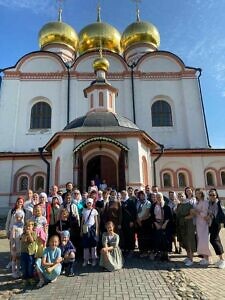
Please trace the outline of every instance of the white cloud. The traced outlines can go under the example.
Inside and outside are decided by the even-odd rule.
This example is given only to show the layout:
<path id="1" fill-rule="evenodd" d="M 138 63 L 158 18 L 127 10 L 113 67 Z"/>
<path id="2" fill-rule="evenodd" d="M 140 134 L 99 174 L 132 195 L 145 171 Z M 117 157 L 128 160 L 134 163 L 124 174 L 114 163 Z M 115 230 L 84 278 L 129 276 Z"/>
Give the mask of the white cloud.
<path id="1" fill-rule="evenodd" d="M 3 6 L 12 9 L 27 9 L 31 10 L 35 13 L 41 13 L 45 12 L 55 5 L 54 1 L 48 0 L 0 0 L 0 6 Z"/>

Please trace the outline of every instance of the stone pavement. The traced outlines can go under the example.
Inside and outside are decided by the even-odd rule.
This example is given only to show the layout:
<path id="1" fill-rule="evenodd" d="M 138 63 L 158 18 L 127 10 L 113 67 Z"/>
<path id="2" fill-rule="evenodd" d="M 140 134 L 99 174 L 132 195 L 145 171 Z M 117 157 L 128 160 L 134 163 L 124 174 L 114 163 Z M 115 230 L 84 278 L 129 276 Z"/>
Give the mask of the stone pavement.
<path id="1" fill-rule="evenodd" d="M 207 268 L 202 267 L 197 264 L 199 257 L 195 258 L 196 263 L 190 268 L 184 267 L 182 261 L 185 256 L 179 255 L 172 255 L 170 263 L 153 262 L 146 258 L 141 259 L 137 257 L 126 259 L 124 269 L 113 273 L 104 272 L 98 267 L 87 266 L 84 269 L 79 261 L 75 268 L 75 277 L 69 278 L 61 275 L 56 282 L 47 285 L 40 289 L 32 288 L 22 290 L 21 280 L 12 280 L 10 276 L 4 268 L 8 261 L 8 243 L 6 239 L 0 239 L 0 299 L 9 299 L 16 300 L 25 299 L 29 300 L 42 299 L 93 299 L 108 299 L 119 299 L 123 300 L 134 299 L 158 299 L 162 300 L 177 299 L 199 299 L 206 300 L 208 299 L 225 300 L 225 270 L 220 270 L 211 265 Z M 224 246 L 225 244 L 225 230 L 223 229 L 221 234 Z M 213 255 L 213 262 L 218 259 Z"/>

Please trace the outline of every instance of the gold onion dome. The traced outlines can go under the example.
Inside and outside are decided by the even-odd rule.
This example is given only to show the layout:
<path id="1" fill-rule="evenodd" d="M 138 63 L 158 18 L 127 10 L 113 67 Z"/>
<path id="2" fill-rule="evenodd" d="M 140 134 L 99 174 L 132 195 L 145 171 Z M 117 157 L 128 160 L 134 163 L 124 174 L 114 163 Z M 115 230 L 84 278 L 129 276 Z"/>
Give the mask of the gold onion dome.
<path id="1" fill-rule="evenodd" d="M 117 29 L 110 25 L 106 23 L 101 22 L 100 12 L 100 8 L 98 8 L 98 15 L 97 22 L 88 25 L 81 30 L 79 34 L 79 53 L 80 55 L 86 52 L 94 50 L 99 50 L 100 47 L 104 50 L 108 50 L 114 52 L 119 53 L 121 52 L 120 43 L 121 36 Z"/>
<path id="2" fill-rule="evenodd" d="M 62 11 L 60 9 L 59 14 L 59 16 L 58 21 L 54 22 L 50 22 L 44 25 L 39 32 L 39 45 L 41 49 L 47 45 L 52 44 L 60 44 L 65 45 L 72 49 L 72 50 L 76 51 L 78 47 L 78 38 L 77 34 L 73 28 L 69 25 L 61 21 L 61 15 Z"/>
<path id="3" fill-rule="evenodd" d="M 109 68 L 109 64 L 110 65 L 108 60 L 105 58 L 101 56 L 97 58 L 96 58 L 93 63 L 93 65 L 92 63 L 95 72 L 99 71 L 97 70 L 102 70 L 106 72 L 107 72 Z"/>
<path id="4" fill-rule="evenodd" d="M 152 45 L 154 48 L 158 49 L 158 48 L 160 44 L 160 35 L 156 27 L 152 24 L 148 22 L 140 21 L 139 12 L 138 10 L 137 14 L 137 18 L 136 22 L 133 23 L 128 26 L 123 33 L 121 39 L 121 46 L 124 51 L 128 49 L 129 47 L 134 45 L 143 43 Z"/>

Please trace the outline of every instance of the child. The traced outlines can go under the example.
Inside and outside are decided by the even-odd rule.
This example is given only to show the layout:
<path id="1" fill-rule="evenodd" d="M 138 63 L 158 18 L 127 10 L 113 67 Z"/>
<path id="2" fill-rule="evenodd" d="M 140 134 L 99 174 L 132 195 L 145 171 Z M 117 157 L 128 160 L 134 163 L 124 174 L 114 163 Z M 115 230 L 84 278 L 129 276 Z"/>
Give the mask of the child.
<path id="1" fill-rule="evenodd" d="M 50 237 L 49 242 L 49 246 L 46 248 L 44 250 L 42 259 L 38 258 L 36 262 L 37 272 L 39 278 L 39 282 L 37 285 L 38 288 L 41 288 L 45 283 L 46 282 L 55 282 L 60 274 L 61 272 L 61 263 L 62 259 L 61 254 L 61 249 L 57 246 L 59 246 L 59 237 L 56 235 L 54 235 Z"/>
<path id="2" fill-rule="evenodd" d="M 93 199 L 89 197 L 86 201 L 87 208 L 84 208 L 82 214 L 81 232 L 82 240 L 84 251 L 84 260 L 83 265 L 84 267 L 88 264 L 90 256 L 90 248 L 91 250 L 92 266 L 96 266 L 97 252 L 97 241 L 99 232 L 98 231 L 98 214 L 97 210 L 93 208 Z"/>
<path id="3" fill-rule="evenodd" d="M 10 234 L 10 238 L 12 262 L 12 277 L 16 279 L 20 277 L 19 270 L 19 261 L 21 250 L 21 242 L 20 240 L 23 233 L 24 222 L 23 221 L 24 216 L 22 212 L 21 211 L 17 211 L 15 214 L 14 219 L 15 220 L 13 225 L 12 226 Z"/>
<path id="4" fill-rule="evenodd" d="M 61 236 L 62 232 L 66 230 L 69 231 L 70 231 L 70 226 L 69 213 L 67 209 L 66 208 L 62 208 L 64 209 L 60 210 L 59 215 L 59 219 L 56 224 L 56 231 L 59 236 Z"/>
<path id="5" fill-rule="evenodd" d="M 113 271 L 122 269 L 123 263 L 123 259 L 121 251 L 119 247 L 119 235 L 114 232 L 114 226 L 113 222 L 110 221 L 106 223 L 106 226 L 107 232 L 104 232 L 102 238 L 102 243 L 103 247 L 101 250 L 100 262 L 100 266 L 101 266 L 109 271 Z"/>
<path id="6" fill-rule="evenodd" d="M 37 246 L 36 241 L 37 237 L 35 232 L 34 229 L 34 222 L 30 220 L 27 220 L 24 230 L 24 231 L 21 237 L 21 266 L 22 276 L 24 283 L 24 284 L 29 283 L 29 284 L 33 284 L 34 265 L 35 263 L 35 255 Z"/>
<path id="7" fill-rule="evenodd" d="M 47 240 L 47 233 L 48 229 L 47 222 L 46 218 L 42 215 L 42 207 L 38 204 L 34 206 L 32 221 L 34 221 L 35 227 L 36 228 L 34 228 L 37 235 L 37 250 L 36 257 L 38 258 L 42 257 L 43 251 L 46 246 Z"/>
<path id="8" fill-rule="evenodd" d="M 74 276 L 73 268 L 74 266 L 75 258 L 75 254 L 76 250 L 74 246 L 70 240 L 70 235 L 69 231 L 63 231 L 61 235 L 61 243 L 60 247 L 62 255 L 63 260 L 62 265 L 62 270 L 61 274 L 65 274 L 70 277 Z"/>

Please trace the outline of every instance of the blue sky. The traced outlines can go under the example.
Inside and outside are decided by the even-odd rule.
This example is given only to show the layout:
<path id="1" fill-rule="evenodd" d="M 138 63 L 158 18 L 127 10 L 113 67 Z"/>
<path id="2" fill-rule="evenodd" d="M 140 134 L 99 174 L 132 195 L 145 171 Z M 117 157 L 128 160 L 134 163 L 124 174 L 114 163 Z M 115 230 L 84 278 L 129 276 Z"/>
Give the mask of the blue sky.
<path id="1" fill-rule="evenodd" d="M 203 70 L 201 78 L 201 84 L 209 134 L 211 145 L 215 148 L 225 148 L 225 38 L 224 34 L 225 22 L 224 16 L 225 8 L 225 0 L 142 0 L 140 4 L 140 15 L 142 20 L 151 22 L 158 28 L 161 38 L 160 50 L 165 50 L 173 52 L 181 58 L 187 66 L 199 67 Z M 99 0 L 68 0 L 62 1 L 58 0 L 0 0 L 0 34 L 1 38 L 0 47 L 0 69 L 14 65 L 20 57 L 29 52 L 38 50 L 38 32 L 45 23 L 56 20 L 58 3 L 63 1 L 63 21 L 73 26 L 77 33 L 86 25 L 96 20 L 96 7 Z M 114 26 L 122 33 L 126 26 L 135 20 L 135 3 L 131 0 L 101 0 L 102 14 L 102 20 Z"/>

